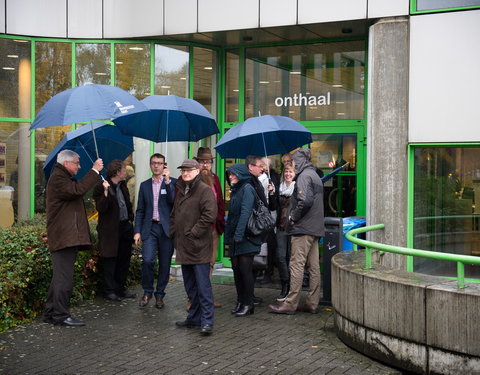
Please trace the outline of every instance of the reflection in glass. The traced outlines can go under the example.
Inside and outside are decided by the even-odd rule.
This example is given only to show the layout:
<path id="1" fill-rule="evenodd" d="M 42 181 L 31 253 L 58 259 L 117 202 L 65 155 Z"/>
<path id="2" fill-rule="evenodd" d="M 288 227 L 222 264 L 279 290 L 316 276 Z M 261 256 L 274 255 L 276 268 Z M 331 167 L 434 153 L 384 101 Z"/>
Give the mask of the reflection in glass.
<path id="1" fill-rule="evenodd" d="M 480 6 L 480 0 L 417 0 L 417 11 L 430 10 L 440 9 L 457 8 L 475 6 Z"/>
<path id="2" fill-rule="evenodd" d="M 30 114 L 31 66 L 31 43 L 27 41 L 8 39 L 0 39 L 0 49 L 2 53 L 0 56 L 0 91 L 3 95 L 0 95 L 0 117 L 23 118 L 31 118 Z"/>
<path id="3" fill-rule="evenodd" d="M 288 116 L 297 120 L 310 121 L 345 119 L 364 119 L 364 104 L 365 88 L 364 84 L 365 64 L 365 41 L 350 41 L 344 42 L 315 44 L 294 46 L 282 46 L 255 48 L 246 49 L 246 67 L 245 118 L 267 114 Z"/>
<path id="4" fill-rule="evenodd" d="M 100 84 L 109 85 L 111 76 L 110 53 L 110 44 L 91 44 L 84 43 L 76 45 L 76 85 L 81 86 L 87 84 Z"/>
<path id="5" fill-rule="evenodd" d="M 215 104 L 216 100 L 216 95 L 215 91 L 216 83 L 216 64 L 214 51 L 202 48 L 194 48 L 194 87 L 193 98 L 207 108 L 207 110 L 215 116 L 216 108 Z"/>
<path id="6" fill-rule="evenodd" d="M 347 162 L 350 163 L 343 170 L 324 184 L 324 202 L 325 216 L 342 217 L 356 216 L 356 186 L 357 180 L 356 176 L 357 156 L 356 143 L 357 139 L 355 134 L 316 134 L 312 136 L 313 141 L 310 145 L 312 156 L 312 162 L 320 171 L 320 175 L 326 175 Z"/>
<path id="7" fill-rule="evenodd" d="M 133 95 L 139 100 L 143 99 L 150 94 L 150 44 L 115 44 L 115 57 L 116 71 L 115 86 L 123 89 Z"/>
<path id="8" fill-rule="evenodd" d="M 155 94 L 160 95 L 176 95 L 182 97 L 188 97 L 189 69 L 189 58 L 188 47 L 182 46 L 169 46 L 155 45 Z"/>
<path id="9" fill-rule="evenodd" d="M 225 106 L 225 122 L 239 122 L 239 60 L 238 51 L 234 50 L 226 54 L 226 90 L 225 97 L 226 101 Z"/>
<path id="10" fill-rule="evenodd" d="M 480 167 L 478 163 L 480 156 L 480 147 L 420 147 L 415 149 L 414 190 L 414 248 L 448 253 L 470 255 L 480 255 L 480 187 Z M 437 275 L 456 276 L 456 263 L 419 258 L 415 258 L 414 263 L 415 271 Z M 465 275 L 471 277 L 480 277 L 480 267 L 465 265 Z"/>
<path id="11" fill-rule="evenodd" d="M 19 124 L 14 122 L 2 122 L 0 125 L 0 227 L 5 228 L 13 224 L 14 217 L 17 217 L 18 211 L 19 187 L 19 168 L 18 164 L 19 148 Z M 29 174 L 29 169 L 25 172 Z"/>

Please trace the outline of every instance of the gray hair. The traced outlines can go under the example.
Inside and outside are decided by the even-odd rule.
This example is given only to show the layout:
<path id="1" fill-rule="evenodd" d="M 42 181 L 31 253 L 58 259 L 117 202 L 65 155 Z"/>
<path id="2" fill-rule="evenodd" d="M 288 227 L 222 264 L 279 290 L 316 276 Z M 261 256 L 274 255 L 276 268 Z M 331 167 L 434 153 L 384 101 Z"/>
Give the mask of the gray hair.
<path id="1" fill-rule="evenodd" d="M 64 162 L 69 161 L 73 161 L 73 160 L 75 157 L 80 158 L 78 154 L 76 152 L 66 149 L 61 151 L 60 151 L 57 156 L 57 163 L 59 163 L 63 165 Z"/>

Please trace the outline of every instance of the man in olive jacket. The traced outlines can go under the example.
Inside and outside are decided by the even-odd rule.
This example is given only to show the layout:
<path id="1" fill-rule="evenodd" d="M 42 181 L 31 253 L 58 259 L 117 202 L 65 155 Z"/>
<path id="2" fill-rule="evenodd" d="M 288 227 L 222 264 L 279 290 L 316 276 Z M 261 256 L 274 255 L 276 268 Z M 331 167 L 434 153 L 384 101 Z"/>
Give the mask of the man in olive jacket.
<path id="1" fill-rule="evenodd" d="M 298 311 L 317 313 L 320 296 L 320 277 L 318 244 L 319 238 L 324 236 L 325 232 L 324 223 L 323 184 L 312 163 L 310 148 L 301 148 L 294 153 L 292 157 L 296 175 L 294 191 L 290 200 L 287 232 L 291 236 L 290 281 L 290 290 L 285 300 L 278 305 L 269 305 L 270 311 L 274 313 L 285 314 L 293 314 Z M 308 296 L 305 304 L 299 304 L 300 294 L 302 286 L 304 268 L 306 264 L 310 275 Z"/>
<path id="2" fill-rule="evenodd" d="M 181 264 L 185 289 L 191 304 L 186 321 L 175 322 L 178 327 L 187 328 L 200 327 L 201 335 L 210 335 L 213 331 L 214 310 L 212 289 L 210 279 L 210 262 L 213 250 L 212 245 L 212 235 L 211 226 L 216 222 L 217 204 L 215 196 L 211 188 L 200 179 L 199 163 L 195 160 L 187 159 L 177 168 L 181 169 L 182 179 L 177 181 L 175 201 L 170 219 L 170 231 L 176 251 L 176 263 Z"/>
<path id="3" fill-rule="evenodd" d="M 47 185 L 47 199 L 46 204 L 47 224 L 48 246 L 51 253 L 53 275 L 47 296 L 46 309 L 44 315 L 44 321 L 52 324 L 72 326 L 82 326 L 86 324 L 70 316 L 69 309 L 69 300 L 72 292 L 74 267 L 77 251 L 89 249 L 91 245 L 90 232 L 83 199 L 83 195 L 89 191 L 98 181 L 100 171 L 104 168 L 102 159 L 97 159 L 92 168 L 81 180 L 77 180 L 73 177 L 80 168 L 80 159 L 77 153 L 69 150 L 63 150 L 58 154 L 56 163 Z"/>

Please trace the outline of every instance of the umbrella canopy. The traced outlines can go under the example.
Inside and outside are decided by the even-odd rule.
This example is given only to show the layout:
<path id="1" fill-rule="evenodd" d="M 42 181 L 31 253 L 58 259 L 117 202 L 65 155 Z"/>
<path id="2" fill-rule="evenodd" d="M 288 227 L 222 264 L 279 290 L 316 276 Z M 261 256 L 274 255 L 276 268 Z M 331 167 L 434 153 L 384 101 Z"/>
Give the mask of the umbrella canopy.
<path id="1" fill-rule="evenodd" d="M 150 111 L 120 117 L 114 120 L 114 122 L 124 134 L 130 135 L 156 142 L 181 141 L 197 141 L 211 135 L 219 133 L 219 131 L 214 118 L 203 105 L 194 100 L 173 95 L 152 95 L 141 101 Z"/>
<path id="2" fill-rule="evenodd" d="M 236 125 L 232 128 L 222 137 L 214 148 L 224 158 L 244 158 L 249 155 L 264 156 L 285 153 L 303 145 L 313 142 L 311 132 L 298 122 L 288 117 L 280 116 L 265 115 L 265 116 L 250 118 L 244 122 Z"/>
<path id="3" fill-rule="evenodd" d="M 47 181 L 56 163 L 57 154 L 64 149 L 69 149 L 79 154 L 81 168 L 77 173 L 76 178 L 82 178 L 92 166 L 97 157 L 91 127 L 88 125 L 67 133 L 53 150 L 49 154 L 46 160 L 43 169 Z M 115 159 L 123 160 L 134 151 L 133 138 L 123 134 L 114 126 L 101 123 L 92 123 L 95 133 L 98 147 L 105 165 Z"/>
<path id="4" fill-rule="evenodd" d="M 324 183 L 331 179 L 332 178 L 337 174 L 349 164 L 349 162 L 346 162 L 341 166 L 333 170 L 329 173 L 321 178 L 322 182 Z"/>
<path id="5" fill-rule="evenodd" d="M 69 89 L 62 92 L 52 97 L 40 110 L 30 128 L 30 130 L 44 127 L 69 125 L 81 122 L 107 120 L 130 114 L 144 111 L 148 111 L 148 108 L 133 96 L 121 89 L 114 86 L 90 84 Z"/>

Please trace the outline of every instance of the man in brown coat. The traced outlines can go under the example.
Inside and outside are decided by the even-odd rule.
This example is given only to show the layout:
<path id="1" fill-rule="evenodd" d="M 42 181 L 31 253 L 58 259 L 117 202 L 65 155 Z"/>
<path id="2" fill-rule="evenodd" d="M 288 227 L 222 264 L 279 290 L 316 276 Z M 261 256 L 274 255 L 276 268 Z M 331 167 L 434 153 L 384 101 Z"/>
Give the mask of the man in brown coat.
<path id="1" fill-rule="evenodd" d="M 212 255 L 212 236 L 211 226 L 215 223 L 217 212 L 217 205 L 215 196 L 211 188 L 200 179 L 199 163 L 195 160 L 187 159 L 177 168 L 181 169 L 182 179 L 177 181 L 176 190 L 176 195 L 170 221 L 170 231 L 176 251 L 176 263 L 181 264 L 185 289 L 191 304 L 186 321 L 175 322 L 178 327 L 188 328 L 199 327 L 202 335 L 210 335 L 213 331 L 214 310 L 212 289 L 210 279 L 210 262 Z"/>
<path id="2" fill-rule="evenodd" d="M 80 181 L 73 178 L 80 168 L 80 159 L 77 153 L 69 150 L 62 150 L 57 157 L 57 163 L 54 168 L 47 185 L 47 200 L 46 205 L 48 244 L 51 254 L 53 275 L 47 296 L 46 309 L 44 315 L 44 321 L 52 324 L 72 326 L 82 326 L 86 324 L 70 316 L 69 309 L 69 300 L 72 292 L 74 267 L 77 251 L 89 249 L 91 245 L 90 232 L 83 199 L 83 195 L 94 186 L 98 180 L 100 171 L 104 168 L 102 159 L 97 159 L 92 168 Z"/>
<path id="3" fill-rule="evenodd" d="M 126 289 L 126 283 L 131 259 L 133 238 L 133 220 L 134 216 L 126 181 L 127 172 L 125 164 L 117 159 L 110 162 L 107 167 L 107 180 L 97 184 L 93 192 L 93 196 L 99 216 L 97 228 L 99 243 L 98 247 L 102 263 L 103 275 L 103 292 L 106 299 L 119 302 L 122 298 L 136 298 L 135 294 Z"/>

